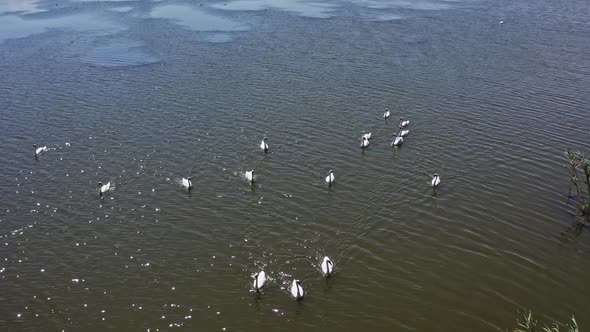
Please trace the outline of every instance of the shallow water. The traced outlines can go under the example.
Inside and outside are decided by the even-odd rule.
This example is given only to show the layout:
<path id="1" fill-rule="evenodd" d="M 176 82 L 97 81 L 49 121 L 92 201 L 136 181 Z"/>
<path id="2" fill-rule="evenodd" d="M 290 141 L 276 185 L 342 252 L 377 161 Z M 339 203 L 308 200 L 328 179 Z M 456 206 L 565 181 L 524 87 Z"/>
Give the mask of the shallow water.
<path id="1" fill-rule="evenodd" d="M 532 309 L 540 319 L 565 321 L 574 313 L 582 327 L 590 326 L 583 308 L 587 307 L 590 244 L 587 229 L 576 230 L 563 151 L 570 146 L 590 154 L 588 142 L 590 27 L 584 13 L 586 2 L 424 1 L 265 1 L 195 2 L 165 1 L 27 1 L 20 7 L 0 6 L 0 136 L 3 144 L 0 175 L 0 330 L 205 330 L 311 330 L 504 331 L 513 326 L 519 310 Z M 409 133 L 400 149 L 389 146 L 401 115 L 410 120 Z M 265 269 L 270 282 L 259 296 L 251 291 L 252 273 Z M 301 279 L 307 295 L 300 303 L 289 297 L 291 279 Z M 335 277 L 325 280 L 318 265 L 327 254 L 336 264 Z M 364 152 L 359 148 L 361 131 L 372 132 L 371 144 Z M 98 181 L 116 184 L 101 200 L 96 189 Z M 439 172 L 443 183 L 434 193 L 429 186 L 430 174 Z M 191 175 L 194 188 L 189 192 L 180 187 L 180 179 Z M 47 146 L 49 151 L 35 159 L 31 145 Z M 329 189 L 323 181 L 332 168 L 337 182 Z M 244 171 L 255 169 L 254 187 L 245 182 Z M 270 152 L 265 155 L 258 147 L 262 137 L 267 136 Z M 381 119 L 385 106 L 393 111 L 390 121 Z"/>

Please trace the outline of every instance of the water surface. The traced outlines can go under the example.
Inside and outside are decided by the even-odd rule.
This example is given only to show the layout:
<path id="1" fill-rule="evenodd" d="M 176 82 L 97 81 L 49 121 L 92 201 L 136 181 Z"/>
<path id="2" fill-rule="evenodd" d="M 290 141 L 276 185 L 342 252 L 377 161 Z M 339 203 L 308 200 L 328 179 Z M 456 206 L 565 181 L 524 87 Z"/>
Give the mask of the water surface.
<path id="1" fill-rule="evenodd" d="M 10 331 L 65 330 L 202 330 L 207 331 L 298 330 L 504 331 L 514 326 L 517 310 L 533 309 L 540 320 L 566 320 L 574 313 L 582 327 L 590 326 L 583 308 L 587 307 L 590 244 L 587 229 L 576 228 L 563 152 L 568 146 L 590 153 L 588 142 L 590 30 L 583 1 L 510 2 L 506 1 L 264 1 L 196 2 L 166 1 L 29 1 L 0 6 L 0 139 L 3 144 L 0 170 L 0 329 Z M 400 149 L 389 146 L 401 115 L 411 121 L 409 134 Z M 271 278 L 261 295 L 251 292 L 251 275 L 263 268 Z M 301 279 L 307 293 L 300 303 L 290 298 L 288 288 L 293 278 Z M 336 263 L 336 275 L 326 281 L 318 265 L 325 254 Z M 98 182 L 114 182 L 115 188 L 101 199 L 95 190 Z M 360 151 L 360 135 L 363 130 L 373 133 L 370 148 Z M 428 184 L 432 173 L 439 172 L 443 183 L 434 193 Z M 243 178 L 244 171 L 255 169 L 257 181 L 252 188 Z M 180 187 L 181 177 L 193 178 L 194 188 L 190 193 Z M 329 189 L 323 180 L 332 168 L 338 181 Z M 48 152 L 35 159 L 32 144 L 48 146 Z M 271 150 L 265 155 L 257 146 L 265 135 Z M 385 106 L 393 112 L 389 122 L 381 119 Z"/>

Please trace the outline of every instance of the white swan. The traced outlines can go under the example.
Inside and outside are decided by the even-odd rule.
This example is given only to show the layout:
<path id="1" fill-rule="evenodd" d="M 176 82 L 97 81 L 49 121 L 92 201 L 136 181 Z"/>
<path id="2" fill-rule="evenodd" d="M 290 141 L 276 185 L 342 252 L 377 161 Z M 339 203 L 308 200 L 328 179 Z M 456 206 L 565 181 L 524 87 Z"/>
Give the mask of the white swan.
<path id="1" fill-rule="evenodd" d="M 440 176 L 436 173 L 435 172 L 431 181 L 431 185 L 433 188 L 439 185 L 441 181 Z"/>
<path id="2" fill-rule="evenodd" d="M 268 137 L 264 137 L 260 144 L 260 147 L 265 153 L 268 152 L 269 148 L 267 142 L 266 144 L 267 138 Z"/>
<path id="3" fill-rule="evenodd" d="M 386 108 L 384 113 L 383 116 L 384 119 L 388 119 L 390 116 L 390 111 Z"/>
<path id="4" fill-rule="evenodd" d="M 366 138 L 367 140 L 371 139 L 371 137 L 372 133 L 365 133 L 365 131 L 363 131 L 362 136 L 362 138 Z"/>
<path id="5" fill-rule="evenodd" d="M 332 185 L 334 183 L 335 179 L 335 177 L 332 170 L 330 170 L 328 175 L 325 180 L 329 185 Z"/>
<path id="6" fill-rule="evenodd" d="M 362 138 L 361 148 L 365 148 L 369 146 L 369 143 L 370 145 L 369 139 L 368 139 L 365 137 Z"/>
<path id="7" fill-rule="evenodd" d="M 410 130 L 402 130 L 401 132 L 400 130 L 399 136 L 404 137 L 408 135 L 409 131 Z"/>
<path id="8" fill-rule="evenodd" d="M 104 185 L 100 182 L 98 184 L 99 190 L 98 188 L 99 194 L 101 196 L 105 193 L 110 190 L 111 186 L 111 182 L 109 181 L 108 183 Z"/>
<path id="9" fill-rule="evenodd" d="M 323 271 L 324 276 L 328 277 L 332 275 L 334 267 L 333 263 L 328 256 L 325 256 L 321 265 L 322 273 Z"/>
<path id="10" fill-rule="evenodd" d="M 187 177 L 189 178 L 182 178 L 182 186 L 187 189 L 190 190 L 192 189 L 192 182 L 191 177 Z"/>
<path id="11" fill-rule="evenodd" d="M 254 182 L 254 170 L 250 170 L 252 171 L 246 171 L 245 174 L 246 179 L 251 183 L 249 184 L 253 184 Z"/>
<path id="12" fill-rule="evenodd" d="M 402 144 L 403 142 L 403 137 L 402 137 L 398 135 L 398 137 L 397 135 L 391 145 L 394 146 L 398 146 Z"/>
<path id="13" fill-rule="evenodd" d="M 264 271 L 260 271 L 253 276 L 254 279 L 253 286 L 256 291 L 259 291 L 265 286 L 267 279 Z"/>
<path id="14" fill-rule="evenodd" d="M 304 291 L 300 281 L 296 279 L 292 281 L 291 293 L 294 298 L 298 300 L 302 299 L 304 296 Z"/>
<path id="15" fill-rule="evenodd" d="M 34 149 L 34 153 L 36 157 L 37 156 L 47 151 L 48 150 L 46 146 L 44 146 L 37 148 L 36 144 L 33 145 Z"/>
<path id="16" fill-rule="evenodd" d="M 405 120 L 404 122 L 403 118 L 400 118 L 400 123 L 399 127 L 402 128 L 408 126 L 410 122 L 409 120 Z"/>

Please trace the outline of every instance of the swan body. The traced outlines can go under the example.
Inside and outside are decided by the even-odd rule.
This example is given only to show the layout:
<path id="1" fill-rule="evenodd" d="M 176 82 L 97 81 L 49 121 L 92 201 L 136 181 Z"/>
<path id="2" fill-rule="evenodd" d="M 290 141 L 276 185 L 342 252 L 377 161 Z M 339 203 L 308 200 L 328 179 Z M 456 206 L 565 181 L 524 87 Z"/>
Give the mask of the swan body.
<path id="1" fill-rule="evenodd" d="M 33 145 L 35 152 L 35 156 L 37 156 L 47 151 L 48 150 L 46 146 L 44 146 L 37 148 L 37 146 L 35 145 Z"/>
<path id="2" fill-rule="evenodd" d="M 333 274 L 333 271 L 334 267 L 333 263 L 328 256 L 325 256 L 321 265 L 322 273 L 323 271 L 324 276 L 329 277 Z"/>
<path id="3" fill-rule="evenodd" d="M 404 130 L 400 131 L 400 132 L 399 136 L 403 137 L 407 136 L 407 135 L 409 132 L 409 130 Z"/>
<path id="4" fill-rule="evenodd" d="M 368 141 L 371 137 L 372 133 L 365 133 L 365 131 L 363 131 L 362 136 L 363 140 L 365 137 Z"/>
<path id="5" fill-rule="evenodd" d="M 267 279 L 264 271 L 260 271 L 253 276 L 254 279 L 253 286 L 256 291 L 260 291 L 266 284 Z"/>
<path id="6" fill-rule="evenodd" d="M 408 126 L 410 122 L 409 120 L 403 120 L 403 118 L 400 118 L 400 123 L 399 127 L 402 128 Z"/>
<path id="7" fill-rule="evenodd" d="M 292 281 L 291 293 L 294 298 L 298 300 L 302 299 L 304 296 L 304 291 L 300 281 L 296 279 Z"/>
<path id="8" fill-rule="evenodd" d="M 99 191 L 99 195 L 101 196 L 105 193 L 109 191 L 111 188 L 111 183 L 110 181 L 104 185 L 100 182 L 98 183 Z"/>
<path id="9" fill-rule="evenodd" d="M 187 189 L 190 190 L 192 189 L 192 182 L 191 177 L 187 177 L 189 178 L 182 178 L 182 186 Z"/>
<path id="10" fill-rule="evenodd" d="M 332 170 L 330 170 L 328 175 L 325 180 L 327 184 L 332 185 L 334 183 L 335 179 L 335 177 Z"/>
<path id="11" fill-rule="evenodd" d="M 246 171 L 245 174 L 246 179 L 251 183 L 249 184 L 253 184 L 254 182 L 254 170 L 250 170 L 252 171 Z"/>
<path id="12" fill-rule="evenodd" d="M 361 146 L 361 148 L 365 148 L 369 146 L 370 143 L 368 138 L 367 138 L 363 136 Z"/>
<path id="13" fill-rule="evenodd" d="M 440 176 L 436 173 L 435 172 L 431 181 L 431 185 L 433 188 L 439 185 L 441 181 Z"/>
<path id="14" fill-rule="evenodd" d="M 262 149 L 265 153 L 268 152 L 269 148 L 267 142 L 266 144 L 267 138 L 268 137 L 264 137 L 260 144 L 260 149 Z"/>
<path id="15" fill-rule="evenodd" d="M 390 116 L 390 111 L 387 109 L 386 109 L 383 115 L 384 120 L 385 119 L 388 119 Z"/>
<path id="16" fill-rule="evenodd" d="M 403 142 L 403 137 L 399 136 L 396 136 L 394 140 L 391 145 L 394 146 L 398 146 L 402 144 Z"/>

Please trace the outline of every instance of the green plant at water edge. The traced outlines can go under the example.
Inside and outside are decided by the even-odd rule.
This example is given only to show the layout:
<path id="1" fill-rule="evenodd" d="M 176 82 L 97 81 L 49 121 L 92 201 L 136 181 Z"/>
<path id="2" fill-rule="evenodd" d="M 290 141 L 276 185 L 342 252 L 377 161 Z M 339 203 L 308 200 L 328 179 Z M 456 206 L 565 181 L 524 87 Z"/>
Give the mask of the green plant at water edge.
<path id="1" fill-rule="evenodd" d="M 537 324 L 537 322 L 533 319 L 531 311 L 524 315 L 524 319 L 522 320 L 517 319 L 517 325 L 518 327 L 513 331 L 516 332 L 534 332 Z"/>
<path id="2" fill-rule="evenodd" d="M 529 310 L 528 314 L 523 314 L 523 320 L 517 319 L 517 328 L 514 329 L 513 332 L 534 332 L 537 325 L 537 321 L 533 317 L 531 312 Z M 545 326 L 542 331 L 545 332 L 561 332 L 559 331 L 568 332 L 579 332 L 579 328 L 576 321 L 573 315 L 570 322 L 565 324 L 559 324 L 554 322 L 551 327 Z M 563 330 L 559 329 L 562 327 L 566 329 Z"/>
<path id="3" fill-rule="evenodd" d="M 590 214 L 590 158 L 586 158 L 583 154 L 578 151 L 575 152 L 568 148 L 565 153 L 569 163 L 570 180 L 575 187 L 580 201 L 579 209 L 583 216 Z M 586 187 L 586 195 L 584 195 L 584 190 L 582 182 L 579 178 L 580 173 L 582 174 Z"/>

